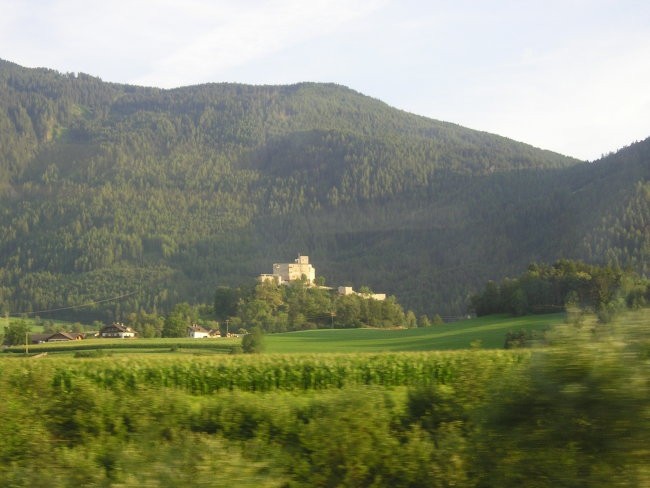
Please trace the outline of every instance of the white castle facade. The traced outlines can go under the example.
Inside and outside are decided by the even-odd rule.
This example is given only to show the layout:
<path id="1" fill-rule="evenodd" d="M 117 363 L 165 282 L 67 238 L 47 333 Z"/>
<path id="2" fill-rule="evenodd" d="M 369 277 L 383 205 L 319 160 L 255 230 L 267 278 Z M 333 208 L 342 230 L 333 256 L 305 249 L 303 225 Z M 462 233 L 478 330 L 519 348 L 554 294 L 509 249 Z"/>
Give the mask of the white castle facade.
<path id="1" fill-rule="evenodd" d="M 309 262 L 309 257 L 300 255 L 293 263 L 273 263 L 273 274 L 261 274 L 258 279 L 260 282 L 268 281 L 272 281 L 278 284 L 285 284 L 290 282 L 299 280 L 305 278 L 307 285 L 314 285 L 316 276 L 315 273 L 315 269 Z"/>
<path id="2" fill-rule="evenodd" d="M 307 285 L 312 286 L 316 285 L 315 281 L 316 277 L 315 269 L 309 262 L 309 256 L 298 255 L 298 258 L 292 263 L 273 263 L 273 274 L 262 274 L 258 277 L 258 281 L 263 282 L 272 282 L 278 284 L 288 284 L 293 281 L 305 279 Z M 341 295 L 356 295 L 362 297 L 381 301 L 386 299 L 386 294 L 364 293 L 354 291 L 352 287 L 346 286 L 338 286 L 338 293 Z"/>

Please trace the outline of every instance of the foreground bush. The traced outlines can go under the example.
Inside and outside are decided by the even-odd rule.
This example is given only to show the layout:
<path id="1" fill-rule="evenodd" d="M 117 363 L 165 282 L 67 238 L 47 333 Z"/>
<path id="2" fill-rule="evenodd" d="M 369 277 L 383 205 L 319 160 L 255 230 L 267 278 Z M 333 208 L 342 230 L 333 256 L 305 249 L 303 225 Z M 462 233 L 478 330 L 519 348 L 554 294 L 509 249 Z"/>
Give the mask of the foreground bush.
<path id="1" fill-rule="evenodd" d="M 130 359 L 105 357 L 92 359 L 6 358 L 0 360 L 0 486 L 60 487 L 79 486 L 117 487 L 270 486 L 303 487 L 324 486 L 375 487 L 640 487 L 649 485 L 647 440 L 650 436 L 650 335 L 647 311 L 636 321 L 608 328 L 590 323 L 563 326 L 547 337 L 547 347 L 530 351 L 477 351 L 417 354 L 293 356 L 232 356 L 202 358 Z"/>

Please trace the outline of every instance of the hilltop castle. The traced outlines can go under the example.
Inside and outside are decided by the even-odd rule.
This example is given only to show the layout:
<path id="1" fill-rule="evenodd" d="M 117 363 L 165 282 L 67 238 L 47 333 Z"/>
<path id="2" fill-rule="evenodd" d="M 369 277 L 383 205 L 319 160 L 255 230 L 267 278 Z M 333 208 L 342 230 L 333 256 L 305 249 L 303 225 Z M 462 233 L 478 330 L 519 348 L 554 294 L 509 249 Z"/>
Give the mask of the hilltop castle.
<path id="1" fill-rule="evenodd" d="M 308 285 L 315 285 L 315 269 L 309 262 L 309 257 L 307 256 L 298 255 L 298 258 L 292 263 L 273 263 L 273 274 L 261 274 L 258 279 L 261 282 L 268 281 L 272 281 L 278 284 L 286 284 L 292 281 L 300 280 L 304 277 Z"/>
<path id="2" fill-rule="evenodd" d="M 258 278 L 258 282 L 272 282 L 278 284 L 288 284 L 293 281 L 305 279 L 308 286 L 315 286 L 315 269 L 309 262 L 309 256 L 303 256 L 299 254 L 297 259 L 292 263 L 273 263 L 273 274 L 261 274 Z M 338 293 L 341 295 L 355 295 L 364 298 L 370 298 L 381 301 L 386 299 L 386 294 L 380 293 L 369 293 L 355 292 L 351 286 L 338 286 Z"/>

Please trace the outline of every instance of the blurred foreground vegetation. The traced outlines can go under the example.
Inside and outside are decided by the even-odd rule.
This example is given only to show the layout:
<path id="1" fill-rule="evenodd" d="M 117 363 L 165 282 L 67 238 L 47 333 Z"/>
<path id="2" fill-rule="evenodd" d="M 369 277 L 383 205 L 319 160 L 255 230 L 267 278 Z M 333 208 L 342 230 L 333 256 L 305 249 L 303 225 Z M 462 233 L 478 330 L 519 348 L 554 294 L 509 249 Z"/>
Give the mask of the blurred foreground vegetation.
<path id="1" fill-rule="evenodd" d="M 545 335 L 544 346 L 527 350 L 295 356 L 274 355 L 145 360 L 141 358 L 0 358 L 0 486 L 172 487 L 197 486 L 343 486 L 575 487 L 650 486 L 648 438 L 650 434 L 650 309 L 631 311 L 608 325 L 592 317 L 562 325 Z"/>

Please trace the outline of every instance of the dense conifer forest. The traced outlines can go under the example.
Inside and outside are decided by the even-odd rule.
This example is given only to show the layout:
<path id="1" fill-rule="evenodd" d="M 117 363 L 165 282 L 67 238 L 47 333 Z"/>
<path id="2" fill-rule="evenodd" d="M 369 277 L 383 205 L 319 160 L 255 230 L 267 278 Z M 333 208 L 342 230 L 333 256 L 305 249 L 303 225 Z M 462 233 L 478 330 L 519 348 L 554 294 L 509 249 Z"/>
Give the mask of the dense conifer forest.
<path id="1" fill-rule="evenodd" d="M 216 287 L 249 284 L 275 262 L 287 261 L 299 253 L 307 254 L 328 284 L 363 286 L 395 296 L 404 307 L 420 314 L 454 315 L 466 312 L 470 298 L 488 280 L 520 275 L 531 262 L 550 263 L 562 258 L 632 270 L 646 278 L 650 270 L 650 138 L 591 162 L 583 162 L 508 139 L 403 112 L 340 85 L 309 83 L 285 86 L 210 84 L 167 90 L 107 83 L 90 75 L 24 68 L 0 59 L 0 313 L 9 314 L 75 307 L 57 313 L 78 320 L 114 320 L 134 312 L 169 312 L 178 302 L 212 303 Z"/>

